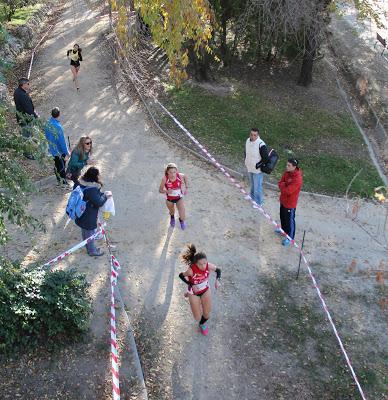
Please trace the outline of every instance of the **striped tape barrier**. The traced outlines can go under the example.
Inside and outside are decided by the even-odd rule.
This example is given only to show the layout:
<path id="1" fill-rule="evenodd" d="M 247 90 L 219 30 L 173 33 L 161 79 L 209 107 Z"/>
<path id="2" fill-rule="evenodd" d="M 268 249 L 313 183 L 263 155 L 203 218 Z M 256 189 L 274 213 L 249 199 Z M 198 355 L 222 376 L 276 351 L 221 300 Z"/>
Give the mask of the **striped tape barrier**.
<path id="1" fill-rule="evenodd" d="M 119 377 L 119 361 L 117 344 L 116 329 L 115 297 L 114 292 L 119 272 L 121 268 L 119 263 L 115 256 L 111 254 L 111 263 L 110 278 L 111 296 L 110 319 L 111 349 L 111 361 L 112 383 L 112 390 L 113 400 L 120 400 Z M 101 234 L 105 236 L 105 231 L 102 223 L 98 222 L 99 227 L 95 234 L 64 252 L 43 265 L 43 267 L 49 267 L 62 260 L 77 250 L 81 248 Z"/>
<path id="2" fill-rule="evenodd" d="M 43 36 L 38 43 L 34 48 L 32 51 L 32 53 L 31 58 L 27 75 L 28 80 L 30 77 L 31 72 L 33 63 L 36 50 L 41 43 L 49 33 L 52 29 L 54 26 L 55 25 L 51 25 L 47 31 Z"/>
<path id="3" fill-rule="evenodd" d="M 85 246 L 101 234 L 104 235 L 105 232 L 103 227 L 101 225 L 100 227 L 93 235 L 81 242 L 54 258 L 47 262 L 47 263 L 43 264 L 43 267 L 50 267 L 58 262 L 63 260 L 65 258 L 79 249 Z"/>
<path id="4" fill-rule="evenodd" d="M 118 349 L 116 331 L 116 323 L 115 302 L 115 298 L 114 291 L 117 284 L 117 280 L 120 268 L 120 265 L 118 261 L 115 256 L 111 254 L 111 276 L 110 280 L 111 284 L 111 298 L 110 321 L 111 343 L 111 361 L 112 383 L 112 394 L 113 400 L 120 400 L 119 370 L 119 364 Z"/>
<path id="5" fill-rule="evenodd" d="M 141 393 L 141 397 L 138 399 L 147 400 L 148 398 L 147 389 L 145 384 L 143 372 L 141 365 L 140 358 L 138 353 L 136 344 L 131 326 L 130 319 L 128 314 L 125 308 L 124 302 L 121 295 L 119 286 L 118 281 L 118 271 L 121 267 L 116 257 L 112 253 L 113 246 L 108 238 L 106 230 L 104 234 L 105 241 L 109 251 L 114 268 L 112 273 L 116 280 L 115 289 L 115 294 L 119 304 L 121 305 L 121 309 L 124 317 L 128 325 L 128 329 L 127 333 L 130 349 L 132 350 L 134 358 L 134 365 L 139 381 Z M 111 380 L 113 385 L 112 389 L 115 393 L 115 387 L 117 387 L 113 379 Z M 116 355 L 114 354 L 112 348 L 112 359 L 115 360 Z M 112 364 L 112 375 L 116 370 Z M 99 226 L 101 226 L 101 222 L 99 222 Z M 112 326 L 112 319 L 111 321 L 111 328 Z M 117 372 L 118 370 L 118 364 L 117 366 Z"/>

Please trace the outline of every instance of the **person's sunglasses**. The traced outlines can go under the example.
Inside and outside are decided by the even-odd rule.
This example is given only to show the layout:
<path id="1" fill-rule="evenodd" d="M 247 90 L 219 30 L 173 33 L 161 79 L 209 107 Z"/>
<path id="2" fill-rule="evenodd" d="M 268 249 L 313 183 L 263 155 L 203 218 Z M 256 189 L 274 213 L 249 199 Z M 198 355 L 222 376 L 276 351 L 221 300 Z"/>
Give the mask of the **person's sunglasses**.
<path id="1" fill-rule="evenodd" d="M 86 142 L 83 144 L 87 145 L 91 145 L 92 142 Z"/>

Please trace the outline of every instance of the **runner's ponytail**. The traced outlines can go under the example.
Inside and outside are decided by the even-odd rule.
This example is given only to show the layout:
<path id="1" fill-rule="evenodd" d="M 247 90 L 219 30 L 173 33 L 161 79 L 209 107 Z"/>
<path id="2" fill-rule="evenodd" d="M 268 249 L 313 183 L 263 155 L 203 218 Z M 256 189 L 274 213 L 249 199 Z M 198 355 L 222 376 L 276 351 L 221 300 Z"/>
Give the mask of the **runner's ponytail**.
<path id="1" fill-rule="evenodd" d="M 189 266 L 196 263 L 198 260 L 202 259 L 207 258 L 205 253 L 201 252 L 196 253 L 196 248 L 194 244 L 189 244 L 186 250 L 181 257 L 183 262 Z"/>

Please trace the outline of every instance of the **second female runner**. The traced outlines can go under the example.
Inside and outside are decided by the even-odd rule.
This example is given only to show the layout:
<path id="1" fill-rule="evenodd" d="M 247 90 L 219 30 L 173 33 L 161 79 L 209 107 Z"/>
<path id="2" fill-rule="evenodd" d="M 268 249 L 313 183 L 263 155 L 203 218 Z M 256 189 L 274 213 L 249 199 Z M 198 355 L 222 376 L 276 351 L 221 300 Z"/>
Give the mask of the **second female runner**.
<path id="1" fill-rule="evenodd" d="M 180 225 L 183 231 L 186 227 L 185 218 L 186 220 L 185 210 L 185 206 L 183 196 L 187 195 L 188 185 L 188 180 L 186 175 L 178 172 L 177 165 L 173 163 L 169 163 L 165 168 L 164 178 L 163 176 L 159 189 L 159 193 L 166 194 L 166 204 L 170 214 L 170 226 L 175 228 L 175 204 L 178 210 Z"/>

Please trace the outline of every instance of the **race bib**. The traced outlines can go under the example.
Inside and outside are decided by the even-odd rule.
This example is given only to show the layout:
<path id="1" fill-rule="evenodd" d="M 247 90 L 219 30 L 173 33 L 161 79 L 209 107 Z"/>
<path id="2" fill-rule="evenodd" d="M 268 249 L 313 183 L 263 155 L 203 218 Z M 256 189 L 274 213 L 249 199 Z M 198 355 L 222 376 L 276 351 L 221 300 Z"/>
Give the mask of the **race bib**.
<path id="1" fill-rule="evenodd" d="M 169 194 L 168 195 L 172 197 L 181 197 L 182 195 L 181 189 L 176 189 L 174 190 L 175 189 L 171 190 L 171 193 Z"/>
<path id="2" fill-rule="evenodd" d="M 202 291 L 208 287 L 208 280 L 207 280 L 203 282 L 192 286 L 192 287 L 194 294 Z"/>

